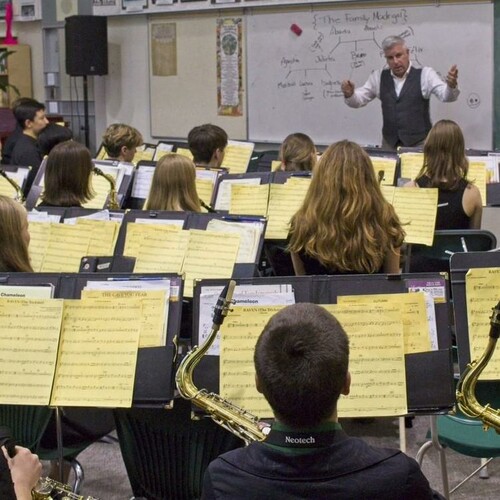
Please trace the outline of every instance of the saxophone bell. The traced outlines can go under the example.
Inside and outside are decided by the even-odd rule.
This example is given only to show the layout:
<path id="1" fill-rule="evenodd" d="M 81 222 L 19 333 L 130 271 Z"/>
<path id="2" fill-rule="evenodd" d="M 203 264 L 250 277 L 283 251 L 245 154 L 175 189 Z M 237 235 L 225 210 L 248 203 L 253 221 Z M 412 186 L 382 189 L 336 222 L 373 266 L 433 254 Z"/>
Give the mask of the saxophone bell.
<path id="1" fill-rule="evenodd" d="M 23 203 L 25 202 L 25 197 L 22 189 L 16 181 L 8 176 L 6 172 L 2 169 L 0 169 L 0 176 L 1 176 L 6 179 L 7 182 L 15 189 L 16 193 L 15 200 L 20 202 Z"/>
<path id="2" fill-rule="evenodd" d="M 120 207 L 118 200 L 116 189 L 116 182 L 112 175 L 104 173 L 101 169 L 93 165 L 92 170 L 96 175 L 104 177 L 108 182 L 110 187 L 109 188 L 108 199 L 106 208 L 113 209 L 119 209 Z"/>

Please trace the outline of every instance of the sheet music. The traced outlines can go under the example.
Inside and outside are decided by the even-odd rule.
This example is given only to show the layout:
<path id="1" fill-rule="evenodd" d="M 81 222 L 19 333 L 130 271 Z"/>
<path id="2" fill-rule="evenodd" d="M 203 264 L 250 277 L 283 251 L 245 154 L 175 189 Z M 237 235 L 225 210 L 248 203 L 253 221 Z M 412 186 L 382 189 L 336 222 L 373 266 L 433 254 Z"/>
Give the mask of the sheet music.
<path id="1" fill-rule="evenodd" d="M 402 315 L 401 308 L 392 304 L 366 304 L 359 306 L 353 304 L 345 305 L 322 305 L 339 320 L 349 337 L 350 346 L 349 369 L 352 379 L 350 395 L 341 396 L 338 405 L 339 417 L 369 417 L 403 415 L 407 413 L 407 400 Z"/>
<path id="2" fill-rule="evenodd" d="M 14 198 L 17 196 L 17 192 L 15 188 L 2 176 L 0 176 L 0 195 L 6 196 L 10 198 Z M 26 179 L 26 174 L 22 171 L 16 171 L 18 172 L 10 171 L 6 171 L 5 174 L 12 180 L 17 183 L 18 186 L 22 187 L 25 177 Z"/>
<path id="3" fill-rule="evenodd" d="M 193 297 L 193 281 L 196 279 L 211 278 L 230 278 L 232 275 L 237 256 L 240 243 L 240 238 L 239 234 L 213 232 L 191 229 L 188 247 L 186 252 L 182 270 L 185 275 L 185 280 L 184 297 Z"/>
<path id="4" fill-rule="evenodd" d="M 383 195 L 386 200 L 387 201 L 392 204 L 394 203 L 394 198 L 396 187 L 393 186 L 381 185 L 380 188 Z"/>
<path id="5" fill-rule="evenodd" d="M 50 227 L 50 236 L 41 267 L 41 272 L 78 272 L 82 256 L 88 255 L 88 250 L 92 233 L 91 228 L 83 225 L 76 225 L 52 224 Z"/>
<path id="6" fill-rule="evenodd" d="M 188 148 L 177 148 L 175 152 L 175 153 L 193 160 L 193 156 L 191 152 Z"/>
<path id="7" fill-rule="evenodd" d="M 286 240 L 288 236 L 290 220 L 300 207 L 301 207 L 310 184 L 310 178 L 305 178 L 291 177 L 286 184 L 271 184 L 270 191 L 268 211 L 268 222 L 265 237 L 267 239 Z"/>
<path id="8" fill-rule="evenodd" d="M 168 220 L 166 224 L 133 223 L 129 222 L 127 226 L 126 236 L 123 255 L 137 257 L 140 248 L 145 238 L 149 236 L 153 236 L 156 234 L 163 234 L 166 232 L 180 231 L 181 230 L 178 226 L 170 224 L 169 225 Z"/>
<path id="9" fill-rule="evenodd" d="M 483 206 L 487 206 L 486 195 L 486 187 L 487 179 L 492 176 L 492 170 L 494 170 L 494 165 L 492 168 L 493 161 L 493 157 L 480 157 L 476 159 L 475 157 L 469 157 L 469 168 L 467 178 L 467 180 L 475 185 L 480 191 Z"/>
<path id="10" fill-rule="evenodd" d="M 364 295 L 338 296 L 337 300 L 338 304 L 356 304 L 368 307 L 373 304 L 387 304 L 387 306 L 394 306 L 401 305 L 404 341 L 404 354 L 411 353 L 426 352 L 431 350 L 431 329 L 428 320 L 425 295 L 422 291 L 414 293 L 376 294 Z"/>
<path id="11" fill-rule="evenodd" d="M 209 179 L 205 179 L 196 177 L 195 184 L 198 197 L 200 199 L 208 205 L 211 203 L 212 195 L 214 186 L 213 182 Z M 202 208 L 203 211 L 206 211 L 206 209 Z"/>
<path id="12" fill-rule="evenodd" d="M 47 285 L 8 285 L 0 284 L 0 298 L 9 298 L 13 299 L 20 298 L 43 299 L 49 299 L 53 297 L 54 287 L 52 284 L 48 283 Z"/>
<path id="13" fill-rule="evenodd" d="M 230 203 L 229 214 L 235 214 L 258 215 L 265 216 L 267 215 L 270 188 L 270 184 L 250 185 L 241 184 L 243 185 L 232 185 L 230 192 Z"/>
<path id="14" fill-rule="evenodd" d="M 233 185 L 260 185 L 261 179 L 257 177 L 252 178 L 230 179 L 223 179 L 219 184 L 216 201 L 215 202 L 215 209 L 219 211 L 229 211 L 230 207 L 231 199 L 231 191 Z"/>
<path id="15" fill-rule="evenodd" d="M 485 351 L 489 341 L 490 321 L 492 310 L 498 303 L 500 296 L 500 268 L 484 268 L 480 269 L 470 269 L 466 275 L 466 296 L 470 350 L 471 361 L 479 359 Z M 500 351 L 496 349 L 486 367 L 479 378 L 481 380 L 496 380 L 500 379 Z"/>
<path id="16" fill-rule="evenodd" d="M 163 219 L 157 218 L 159 219 L 153 218 L 136 218 L 135 223 L 138 224 L 161 225 L 166 225 L 173 226 L 179 230 L 183 228 L 184 224 L 184 219 Z M 130 222 L 127 224 L 131 224 Z"/>
<path id="17" fill-rule="evenodd" d="M 56 362 L 63 308 L 63 301 L 58 299 L 0 298 L 0 356 L 1 360 L 0 377 L 0 404 L 20 404 L 45 405 L 49 403 Z"/>
<path id="18" fill-rule="evenodd" d="M 61 334 L 61 343 L 50 404 L 55 406 L 112 407 L 131 407 L 141 322 L 142 308 L 141 300 L 135 299 L 104 300 L 90 299 L 86 300 L 65 300 L 63 322 Z"/>
<path id="19" fill-rule="evenodd" d="M 42 267 L 43 261 L 48 245 L 50 237 L 51 224 L 49 224 L 42 222 L 30 222 L 29 225 L 30 241 L 28 249 L 29 251 L 30 260 L 32 267 L 35 272 L 40 272 Z"/>
<path id="20" fill-rule="evenodd" d="M 146 166 L 140 165 L 136 170 L 135 174 L 131 193 L 131 197 L 135 198 L 146 199 L 148 198 L 151 185 L 153 177 L 155 171 L 155 167 L 151 166 Z"/>
<path id="21" fill-rule="evenodd" d="M 172 231 L 163 231 L 150 232 L 142 239 L 137 252 L 137 258 L 134 270 L 135 273 L 168 272 L 179 273 L 181 272 L 190 237 L 189 231 L 182 230 L 178 231 Z M 169 226 L 159 226 L 163 228 Z"/>
<path id="22" fill-rule="evenodd" d="M 433 242 L 436 219 L 437 214 L 438 192 L 438 188 L 402 188 L 395 188 L 393 205 L 395 210 L 406 233 L 405 242 L 407 243 L 422 244 L 431 246 Z"/>
<path id="23" fill-rule="evenodd" d="M 281 170 L 281 166 L 282 164 L 281 160 L 272 160 L 271 163 L 271 171 L 277 171 Z"/>
<path id="24" fill-rule="evenodd" d="M 119 300 L 123 298 L 132 298 L 140 300 L 142 304 L 142 321 L 140 330 L 139 347 L 154 347 L 166 345 L 166 333 L 168 321 L 168 313 L 170 286 L 160 290 L 148 290 L 144 289 L 140 290 L 127 289 L 103 290 L 82 290 L 82 299 L 104 299 Z"/>
<path id="25" fill-rule="evenodd" d="M 153 157 L 153 161 L 159 161 L 161 158 L 167 154 L 172 152 L 174 146 L 175 145 L 162 142 L 159 142 L 156 147 L 155 153 Z"/>
<path id="26" fill-rule="evenodd" d="M 117 215 L 123 215 L 121 214 L 113 214 L 113 217 L 108 209 L 104 209 L 86 215 L 82 215 L 74 217 L 69 218 L 65 218 L 63 222 L 65 224 L 76 224 L 80 220 L 84 220 L 103 221 L 107 222 L 112 220 L 116 222 L 120 222 L 116 218 Z"/>
<path id="27" fill-rule="evenodd" d="M 230 222 L 218 219 L 212 219 L 208 224 L 206 229 L 210 231 L 215 231 L 223 233 L 235 233 L 239 234 L 241 239 L 236 262 L 239 263 L 249 263 L 254 264 L 257 262 L 259 246 L 264 227 L 264 222 Z"/>
<path id="28" fill-rule="evenodd" d="M 50 223 L 59 223 L 61 219 L 61 215 L 52 215 L 47 212 L 42 211 L 38 211 L 34 209 L 28 213 L 28 221 L 30 224 L 30 234 L 31 232 L 31 222 L 41 222 L 49 224 Z"/>
<path id="29" fill-rule="evenodd" d="M 369 156 L 373 165 L 376 176 L 378 177 L 380 171 L 384 171 L 384 175 L 382 179 L 381 185 L 388 185 L 390 186 L 394 184 L 395 174 L 397 159 L 393 158 L 389 158 Z"/>
<path id="30" fill-rule="evenodd" d="M 235 305 L 270 306 L 283 306 L 290 305 L 295 303 L 295 295 L 291 284 L 277 284 L 275 285 L 236 285 L 233 295 L 233 300 Z M 200 294 L 199 305 L 199 333 L 198 344 L 201 345 L 205 342 L 210 332 L 212 325 L 213 310 L 223 289 L 223 286 L 204 286 Z M 215 340 L 207 352 L 207 355 L 214 355 L 218 356 L 220 353 L 220 331 L 225 329 L 225 323 L 222 324 Z"/>
<path id="31" fill-rule="evenodd" d="M 423 166 L 423 153 L 406 153 L 400 154 L 401 168 L 401 177 L 404 178 L 414 180 L 418 175 L 420 171 Z"/>
<path id="32" fill-rule="evenodd" d="M 136 149 L 136 152 L 132 161 L 135 165 L 140 161 L 142 160 L 147 161 L 152 161 L 155 154 L 156 148 L 155 146 L 149 145 L 144 144 Z"/>
<path id="33" fill-rule="evenodd" d="M 113 221 L 104 221 L 78 218 L 77 222 L 77 226 L 81 226 L 88 227 L 91 232 L 91 236 L 88 249 L 88 255 L 93 256 L 110 256 L 114 254 L 114 250 L 120 226 L 120 223 Z"/>
<path id="34" fill-rule="evenodd" d="M 228 169 L 230 173 L 246 173 L 254 148 L 254 143 L 229 140 L 224 153 L 224 158 L 221 167 Z"/>

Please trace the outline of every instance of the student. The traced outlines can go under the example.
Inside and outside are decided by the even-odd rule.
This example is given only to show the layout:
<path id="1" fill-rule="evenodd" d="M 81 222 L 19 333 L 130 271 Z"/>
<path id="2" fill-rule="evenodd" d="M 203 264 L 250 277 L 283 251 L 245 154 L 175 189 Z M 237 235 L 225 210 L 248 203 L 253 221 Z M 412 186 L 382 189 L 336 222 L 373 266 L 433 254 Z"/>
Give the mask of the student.
<path id="1" fill-rule="evenodd" d="M 26 210 L 20 203 L 6 196 L 0 195 L 0 272 L 33 272 L 30 262 L 28 248 L 30 238 L 28 230 L 28 222 Z"/>
<path id="2" fill-rule="evenodd" d="M 465 147 L 463 134 L 460 128 L 453 120 L 440 120 L 432 128 L 424 144 L 424 164 L 416 179 L 406 184 L 407 187 L 438 188 L 438 208 L 435 229 L 481 229 L 482 201 L 479 189 L 466 179 L 468 171 L 468 160 L 465 153 Z"/>
<path id="3" fill-rule="evenodd" d="M 62 142 L 73 139 L 73 134 L 70 128 L 54 123 L 49 123 L 40 133 L 38 136 L 38 146 L 43 156 L 48 155 L 54 146 Z"/>
<path id="4" fill-rule="evenodd" d="M 120 123 L 116 123 L 109 126 L 104 133 L 102 140 L 102 144 L 107 154 L 109 159 L 131 163 L 139 146 L 143 145 L 143 138 L 140 132 L 132 126 Z"/>
<path id="5" fill-rule="evenodd" d="M 12 160 L 11 159 L 13 150 L 18 139 L 22 136 L 23 132 L 23 128 L 16 120 L 16 128 L 6 140 L 2 148 L 2 155 L 1 164 L 10 165 Z M 36 100 L 26 97 L 20 97 L 13 102 L 12 107 L 13 113 L 18 106 L 27 104 L 30 105 L 35 106 L 39 104 Z"/>
<path id="6" fill-rule="evenodd" d="M 18 446 L 15 447 L 15 454 L 12 458 L 8 454 L 5 446 L 2 446 L 0 457 L 0 497 L 3 500 L 32 500 L 32 491 L 40 478 L 42 469 L 42 465 L 37 455 L 31 453 L 29 449 Z"/>
<path id="7" fill-rule="evenodd" d="M 94 196 L 92 188 L 91 179 L 93 168 L 90 151 L 86 147 L 79 143 L 71 140 L 63 142 L 55 146 L 48 156 L 45 172 L 44 183 L 44 188 L 40 205 L 45 206 L 68 207 L 80 207 Z"/>
<path id="8" fill-rule="evenodd" d="M 345 140 L 332 145 L 324 152 L 315 168 L 314 175 L 302 206 L 292 218 L 289 241 L 289 248 L 296 274 L 338 274 L 383 272 L 388 273 L 398 273 L 400 269 L 400 248 L 404 239 L 404 232 L 392 206 L 384 198 L 379 187 L 371 161 L 365 151 L 355 143 Z"/>
<path id="9" fill-rule="evenodd" d="M 170 153 L 162 157 L 156 166 L 147 203 L 144 209 L 148 210 L 189 211 L 201 212 L 201 207 L 195 184 L 196 176 L 195 167 L 192 161 L 188 158 L 178 154 Z"/>
<path id="10" fill-rule="evenodd" d="M 398 450 L 372 447 L 360 439 L 347 436 L 338 422 L 337 403 L 340 395 L 349 395 L 351 377 L 348 369 L 349 345 L 347 336 L 337 319 L 323 308 L 314 304 L 300 303 L 286 307 L 273 316 L 265 327 L 256 344 L 254 355 L 256 388 L 263 394 L 273 411 L 275 420 L 265 441 L 252 443 L 247 447 L 234 450 L 222 455 L 210 464 L 205 474 L 202 495 L 202 500 L 217 499 L 311 498 L 318 499 L 422 500 L 442 497 L 432 491 L 427 480 L 414 460 Z"/>
<path id="11" fill-rule="evenodd" d="M 314 144 L 311 138 L 305 134 L 301 133 L 295 133 L 287 136 L 283 142 L 280 149 L 281 170 L 286 171 L 312 171 L 317 159 L 317 152 Z"/>
<path id="12" fill-rule="evenodd" d="M 32 102 L 25 101 L 14 109 L 14 115 L 18 124 L 23 130 L 22 134 L 18 138 L 13 149 L 11 159 L 11 165 L 20 166 L 31 167 L 24 190 L 26 196 L 35 178 L 42 159 L 42 155 L 38 147 L 37 140 L 39 134 L 48 123 L 45 113 L 45 105 L 36 101 Z"/>
<path id="13" fill-rule="evenodd" d="M 212 124 L 205 124 L 196 127 L 191 130 L 188 135 L 188 145 L 189 149 L 193 155 L 193 159 L 196 166 L 213 167 L 219 168 L 223 162 L 225 149 L 228 142 L 228 137 L 226 132 L 221 128 Z"/>

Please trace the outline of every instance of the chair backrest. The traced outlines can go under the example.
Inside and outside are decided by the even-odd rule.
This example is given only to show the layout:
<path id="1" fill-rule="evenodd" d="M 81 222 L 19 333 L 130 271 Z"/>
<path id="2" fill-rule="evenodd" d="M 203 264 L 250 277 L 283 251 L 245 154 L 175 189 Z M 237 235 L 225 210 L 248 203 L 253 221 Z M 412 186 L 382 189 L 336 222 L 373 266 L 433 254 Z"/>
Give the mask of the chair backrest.
<path id="1" fill-rule="evenodd" d="M 406 258 L 405 272 L 449 272 L 449 260 L 452 254 L 460 252 L 487 251 L 496 248 L 497 242 L 495 235 L 491 232 L 486 230 L 437 230 L 434 235 L 434 241 L 432 246 L 420 245 L 408 245 L 408 250 Z"/>
<path id="2" fill-rule="evenodd" d="M 116 427 L 122 453 L 134 496 L 152 499 L 164 499 L 188 500 L 200 498 L 204 473 L 210 462 L 222 453 L 242 446 L 243 442 L 208 418 L 197 420 L 191 420 L 191 402 L 180 399 L 176 399 L 172 410 L 139 408 L 123 410 L 115 410 Z"/>

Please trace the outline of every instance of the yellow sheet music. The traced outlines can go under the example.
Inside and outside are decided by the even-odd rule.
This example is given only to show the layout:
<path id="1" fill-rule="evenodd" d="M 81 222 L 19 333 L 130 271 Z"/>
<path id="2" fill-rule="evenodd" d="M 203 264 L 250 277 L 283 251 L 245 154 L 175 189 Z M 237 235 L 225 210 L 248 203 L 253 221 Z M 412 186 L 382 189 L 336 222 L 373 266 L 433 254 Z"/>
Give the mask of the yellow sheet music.
<path id="1" fill-rule="evenodd" d="M 137 148 L 136 152 L 132 161 L 135 164 L 142 160 L 148 161 L 152 161 L 155 154 L 156 147 L 144 146 L 141 147 Z"/>
<path id="2" fill-rule="evenodd" d="M 166 344 L 167 310 L 167 294 L 165 290 L 112 290 L 108 291 L 100 290 L 82 290 L 82 299 L 109 299 L 119 301 L 124 298 L 127 299 L 139 299 L 142 305 L 142 319 L 140 331 L 139 347 L 152 347 L 163 346 Z"/>
<path id="3" fill-rule="evenodd" d="M 142 306 L 138 299 L 102 300 L 89 299 L 65 301 L 61 342 L 50 405 L 61 406 L 74 406 L 127 407 L 131 406 L 141 322 Z"/>
<path id="4" fill-rule="evenodd" d="M 114 250 L 120 227 L 120 223 L 116 221 L 104 221 L 78 218 L 76 224 L 89 227 L 91 231 L 91 236 L 88 251 L 88 256 L 109 256 L 114 254 Z"/>
<path id="5" fill-rule="evenodd" d="M 14 198 L 17 194 L 15 189 L 14 188 L 4 177 L 0 176 L 0 195 L 6 196 L 10 198 Z M 10 173 L 6 175 L 9 175 L 10 177 Z"/>
<path id="6" fill-rule="evenodd" d="M 367 417 L 403 415 L 407 413 L 407 402 L 402 313 L 401 308 L 392 304 L 366 304 L 359 306 L 352 304 L 323 305 L 326 309 L 335 315 L 349 336 L 350 346 L 349 370 L 352 378 L 351 391 L 348 396 L 341 396 L 338 405 L 339 417 Z"/>
<path id="7" fill-rule="evenodd" d="M 225 149 L 223 161 L 221 167 L 228 169 L 230 173 L 246 173 L 253 151 L 253 145 L 252 147 L 236 144 L 228 144 Z"/>
<path id="8" fill-rule="evenodd" d="M 382 185 L 380 187 L 382 193 L 384 197 L 389 203 L 393 204 L 396 187 L 392 186 Z"/>
<path id="9" fill-rule="evenodd" d="M 270 189 L 269 184 L 250 185 L 240 184 L 235 184 L 231 187 L 230 214 L 257 215 L 266 216 Z"/>
<path id="10" fill-rule="evenodd" d="M 413 180 L 416 178 L 421 169 L 423 165 L 423 153 L 404 153 L 400 155 L 401 165 L 401 177 Z"/>
<path id="11" fill-rule="evenodd" d="M 282 164 L 281 160 L 272 160 L 271 163 L 271 171 L 277 171 L 281 170 L 281 166 Z"/>
<path id="12" fill-rule="evenodd" d="M 377 157 L 370 157 L 372 162 L 377 179 L 379 179 L 379 172 L 383 172 L 383 175 L 381 185 L 388 185 L 390 186 L 394 184 L 395 173 L 397 161 L 396 159 Z"/>
<path id="13" fill-rule="evenodd" d="M 481 194 L 482 202 L 483 206 L 486 206 L 486 192 L 487 172 L 486 163 L 475 161 L 469 163 L 469 169 L 467 179 L 475 185 L 479 190 Z"/>
<path id="14" fill-rule="evenodd" d="M 285 306 L 256 306 L 252 307 L 238 306 L 233 306 L 224 323 L 224 328 L 221 332 L 220 357 L 220 392 L 222 397 L 252 413 L 262 418 L 273 418 L 272 410 L 262 394 L 258 392 L 255 386 L 255 372 L 253 358 L 255 344 L 265 325 L 272 316 Z"/>
<path id="15" fill-rule="evenodd" d="M 189 231 L 179 230 L 174 231 L 168 230 L 166 231 L 150 231 L 141 241 L 137 253 L 137 260 L 133 271 L 137 273 L 160 272 L 171 272 L 180 273 L 189 241 Z"/>
<path id="16" fill-rule="evenodd" d="M 424 293 L 420 292 L 414 293 L 379 294 L 369 295 L 338 296 L 338 304 L 355 304 L 364 305 L 365 308 L 371 305 L 380 304 L 396 305 L 401 303 L 402 311 L 403 330 L 404 340 L 404 354 L 420 352 L 426 352 L 431 350 L 430 333 L 430 329 L 427 318 L 425 299 Z"/>
<path id="17" fill-rule="evenodd" d="M 268 213 L 268 222 L 266 230 L 265 239 L 271 239 L 284 240 L 288 237 L 290 219 L 300 207 L 302 204 L 310 184 L 310 178 L 301 178 L 293 177 L 285 184 L 270 184 L 270 191 Z"/>
<path id="18" fill-rule="evenodd" d="M 193 156 L 190 150 L 186 148 L 177 148 L 177 149 L 175 152 L 175 153 L 186 157 L 192 160 L 193 160 Z"/>
<path id="19" fill-rule="evenodd" d="M 63 301 L 54 299 L 14 299 L 2 298 L 0 302 L 0 355 L 1 359 L 0 374 L 0 404 L 22 404 L 45 405 L 49 403 L 58 349 L 60 328 L 63 308 Z"/>
<path id="20" fill-rule="evenodd" d="M 32 267 L 35 272 L 40 272 L 43 263 L 43 259 L 50 239 L 50 234 L 51 224 L 39 222 L 30 222 L 29 225 L 30 240 L 29 247 L 29 254 Z"/>
<path id="21" fill-rule="evenodd" d="M 214 186 L 212 180 L 196 178 L 195 182 L 196 186 L 196 190 L 199 198 L 204 201 L 208 205 L 210 205 Z M 206 211 L 205 209 L 202 210 Z"/>
<path id="22" fill-rule="evenodd" d="M 490 317 L 492 313 L 492 309 L 496 306 L 500 298 L 500 268 L 485 268 L 483 269 L 470 269 L 466 276 L 466 294 L 469 338 L 470 346 L 471 360 L 477 360 L 484 352 L 488 344 L 490 327 Z M 480 379 L 484 380 L 491 379 L 500 380 L 500 350 L 497 348 L 488 364 L 482 373 Z"/>
<path id="23" fill-rule="evenodd" d="M 91 228 L 84 225 L 51 224 L 49 243 L 46 250 L 41 269 L 42 272 L 78 272 L 80 263 L 82 257 L 88 255 L 88 250 L 92 234 Z"/>
<path id="24" fill-rule="evenodd" d="M 189 242 L 184 261 L 182 271 L 185 275 L 184 297 L 193 297 L 193 280 L 207 278 L 231 278 L 238 253 L 240 238 L 239 234 L 225 233 L 197 230 L 190 230 L 190 235 Z"/>
<path id="25" fill-rule="evenodd" d="M 422 244 L 431 246 L 433 241 L 437 211 L 438 193 L 438 189 L 434 188 L 395 188 L 393 205 L 406 233 L 405 242 L 407 243 Z"/>
<path id="26" fill-rule="evenodd" d="M 145 238 L 159 234 L 163 234 L 167 232 L 180 231 L 179 227 L 172 224 L 145 224 L 132 222 L 128 222 L 126 229 L 126 236 L 124 250 L 124 255 L 137 257 L 141 246 Z"/>
<path id="27" fill-rule="evenodd" d="M 91 178 L 93 190 L 95 192 L 95 196 L 90 200 L 82 205 L 85 208 L 94 208 L 101 209 L 105 207 L 107 199 L 110 189 L 110 183 L 102 176 L 98 175 L 94 173 Z M 106 172 L 110 175 L 116 180 L 117 174 L 116 172 Z"/>

